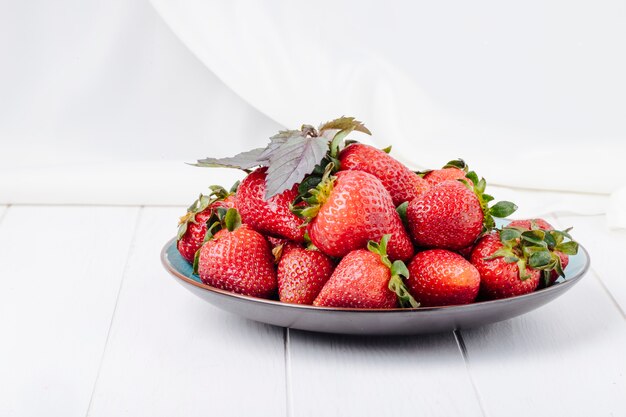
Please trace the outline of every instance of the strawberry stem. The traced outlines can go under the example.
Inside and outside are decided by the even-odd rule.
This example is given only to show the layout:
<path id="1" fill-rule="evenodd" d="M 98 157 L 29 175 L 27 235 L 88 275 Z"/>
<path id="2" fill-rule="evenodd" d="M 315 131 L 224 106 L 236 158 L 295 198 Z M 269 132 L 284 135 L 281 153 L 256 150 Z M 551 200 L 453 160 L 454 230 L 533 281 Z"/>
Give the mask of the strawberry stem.
<path id="1" fill-rule="evenodd" d="M 385 234 L 379 243 L 374 241 L 369 241 L 367 247 L 369 251 L 380 256 L 382 263 L 390 269 L 391 277 L 387 287 L 396 294 L 400 308 L 416 308 L 420 305 L 412 296 L 409 292 L 402 277 L 408 280 L 409 272 L 404 262 L 397 260 L 392 264 L 387 255 L 387 246 L 392 234 Z"/>

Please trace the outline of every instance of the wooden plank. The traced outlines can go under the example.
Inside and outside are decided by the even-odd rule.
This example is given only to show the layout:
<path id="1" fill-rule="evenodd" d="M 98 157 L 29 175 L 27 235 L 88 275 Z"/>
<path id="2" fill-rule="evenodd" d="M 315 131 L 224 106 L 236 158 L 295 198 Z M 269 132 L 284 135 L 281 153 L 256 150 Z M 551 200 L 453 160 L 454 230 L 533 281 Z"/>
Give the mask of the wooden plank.
<path id="1" fill-rule="evenodd" d="M 467 350 L 468 365 L 487 415 L 526 416 L 553 416 L 557 415 L 594 416 L 626 415 L 626 403 L 623 396 L 626 388 L 626 322 L 594 276 L 588 275 L 575 287 L 560 298 L 540 309 L 518 318 L 481 328 L 460 332 Z"/>
<path id="2" fill-rule="evenodd" d="M 175 222 L 184 209 L 166 208 L 145 208 L 142 213 L 134 246 L 121 292 L 99 378 L 95 389 L 89 416 L 208 416 L 285 415 L 284 330 L 239 318 L 216 309 L 187 291 L 165 272 L 158 261 L 158 255 L 162 245 L 175 234 Z"/>
<path id="3" fill-rule="evenodd" d="M 561 227 L 575 227 L 572 231 L 573 237 L 586 247 L 590 253 L 592 261 L 592 267 L 620 307 L 622 312 L 626 312 L 626 269 L 621 264 L 626 248 L 626 229 L 612 230 L 608 228 L 605 216 L 583 216 L 559 215 L 557 220 Z"/>
<path id="4" fill-rule="evenodd" d="M 3 336 L 0 346 L 0 416 L 85 416 L 102 355 L 138 212 L 137 208 L 10 206 L 0 226 L 0 332 Z"/>
<path id="5" fill-rule="evenodd" d="M 290 403 L 291 415 L 299 417 L 306 416 L 373 416 L 378 415 L 481 416 L 482 412 L 458 346 L 452 333 L 425 336 L 380 338 L 328 335 L 289 330 L 288 344 L 288 376 L 291 388 Z"/>

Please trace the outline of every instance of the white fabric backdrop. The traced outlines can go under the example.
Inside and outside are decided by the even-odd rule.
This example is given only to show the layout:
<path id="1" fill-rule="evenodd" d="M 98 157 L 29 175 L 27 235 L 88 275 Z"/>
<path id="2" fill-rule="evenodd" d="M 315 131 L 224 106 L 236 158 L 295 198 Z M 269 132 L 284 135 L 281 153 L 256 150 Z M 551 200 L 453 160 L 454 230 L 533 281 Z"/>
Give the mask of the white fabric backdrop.
<path id="1" fill-rule="evenodd" d="M 470 2 L 356 2 L 260 2 L 246 1 L 152 0 L 157 11 L 187 48 L 180 43 L 146 1 L 51 1 L 0 2 L 0 50 L 7 63 L 0 67 L 0 203 L 36 203 L 185 204 L 209 182 L 231 182 L 238 174 L 228 171 L 202 172 L 179 163 L 208 155 L 226 155 L 263 143 L 278 127 L 320 122 L 342 114 L 354 115 L 367 122 L 378 145 L 393 143 L 396 154 L 416 167 L 436 166 L 461 155 L 492 183 L 517 187 L 605 194 L 581 196 L 567 193 L 553 202 L 541 200 L 527 211 L 537 214 L 546 210 L 575 210 L 588 213 L 604 212 L 613 192 L 611 218 L 615 224 L 624 223 L 625 191 L 617 192 L 626 178 L 619 161 L 625 153 L 626 74 L 624 11 L 622 2 L 606 1 L 582 4 L 557 1 L 531 2 L 517 5 L 486 1 Z"/>

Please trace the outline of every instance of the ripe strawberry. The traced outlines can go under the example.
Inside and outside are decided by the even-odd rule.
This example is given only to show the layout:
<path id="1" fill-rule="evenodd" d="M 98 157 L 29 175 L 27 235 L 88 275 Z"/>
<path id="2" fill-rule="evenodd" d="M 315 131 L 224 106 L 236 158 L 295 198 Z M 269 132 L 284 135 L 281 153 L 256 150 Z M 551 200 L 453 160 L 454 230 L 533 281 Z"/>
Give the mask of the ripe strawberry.
<path id="1" fill-rule="evenodd" d="M 489 207 L 493 197 L 484 193 L 486 186 L 484 178 L 479 179 L 476 173 L 472 171 L 465 174 L 466 179 L 460 180 L 446 180 L 434 186 L 427 192 L 410 202 L 407 208 L 407 220 L 412 237 L 417 245 L 432 248 L 439 248 L 455 250 L 460 250 L 469 246 L 483 233 L 491 231 L 495 226 L 494 217 L 505 217 L 513 213 L 518 207 L 509 201 L 501 201 Z M 452 160 L 449 164 L 456 162 Z"/>
<path id="2" fill-rule="evenodd" d="M 290 211 L 290 203 L 298 196 L 297 185 L 268 200 L 264 200 L 266 184 L 266 174 L 267 168 L 259 168 L 248 175 L 241 183 L 237 191 L 237 207 L 240 212 L 243 222 L 261 233 L 282 237 L 299 242 L 303 242 L 305 230 L 301 226 L 305 222 Z"/>
<path id="3" fill-rule="evenodd" d="M 340 171 L 336 175 L 324 179 L 317 188 L 310 191 L 312 196 L 304 200 L 310 205 L 302 208 L 294 208 L 295 212 L 305 218 L 312 219 L 308 226 L 308 233 L 313 244 L 322 252 L 332 257 L 342 257 L 354 250 L 366 247 L 369 240 L 380 240 L 384 234 L 391 234 L 389 245 L 389 255 L 391 259 L 409 260 L 414 252 L 412 244 L 392 201 L 390 194 L 376 177 L 363 171 Z"/>
<path id="4" fill-rule="evenodd" d="M 535 218 L 537 219 L 516 220 L 511 221 L 506 227 L 514 227 L 527 230 L 532 230 L 536 229 L 545 230 L 554 230 L 553 226 L 543 219 L 539 218 Z"/>
<path id="5" fill-rule="evenodd" d="M 443 249 L 433 249 L 418 253 L 408 265 L 410 275 L 407 281 L 408 289 L 415 299 L 423 306 L 438 306 L 467 304 L 473 302 L 478 294 L 480 283 L 480 275 L 478 271 L 473 265 L 460 255 Z"/>
<path id="6" fill-rule="evenodd" d="M 220 221 L 220 225 L 225 228 L 218 231 L 213 235 L 213 226 L 208 230 L 209 239 L 201 248 L 194 268 L 204 283 L 214 287 L 246 295 L 265 298 L 270 298 L 275 294 L 277 287 L 276 272 L 274 268 L 274 260 L 267 240 L 259 233 L 247 226 L 241 224 L 241 219 L 236 209 L 229 209 Z"/>
<path id="7" fill-rule="evenodd" d="M 466 259 L 469 260 L 471 253 L 473 249 L 473 245 L 472 245 L 465 248 L 460 249 L 456 251 L 458 253 Z"/>
<path id="8" fill-rule="evenodd" d="M 354 143 L 343 149 L 339 155 L 339 158 L 341 170 L 357 170 L 366 172 L 371 174 L 378 178 L 391 195 L 393 200 L 394 205 L 398 206 L 404 202 L 410 201 L 430 188 L 429 184 L 425 180 L 392 157 L 386 152 L 368 145 L 358 143 Z"/>
<path id="9" fill-rule="evenodd" d="M 284 245 L 290 241 L 288 240 L 283 238 L 279 238 L 271 236 L 266 236 L 271 248 L 273 249 L 280 246 Z"/>
<path id="10" fill-rule="evenodd" d="M 384 235 L 379 244 L 372 242 L 368 242 L 368 249 L 358 249 L 350 252 L 342 259 L 330 278 L 315 300 L 313 305 L 318 306 L 354 308 L 395 308 L 399 306 L 406 307 L 418 307 L 419 305 L 411 296 L 400 276 L 408 277 L 408 272 L 403 262 L 397 260 L 392 264 L 387 255 L 386 250 L 390 235 Z"/>
<path id="11" fill-rule="evenodd" d="M 201 195 L 187 210 L 186 215 L 180 218 L 179 225 L 177 247 L 181 255 L 189 262 L 193 262 L 195 254 L 202 244 L 204 240 L 207 229 L 206 221 L 207 221 L 215 209 L 222 207 L 227 209 L 235 207 L 235 199 L 234 190 L 230 193 L 219 186 L 211 186 L 212 192 L 208 195 Z M 237 184 L 232 188 L 236 189 Z"/>
<path id="12" fill-rule="evenodd" d="M 277 273 L 279 297 L 280 301 L 285 302 L 301 304 L 312 304 L 324 285 L 330 277 L 333 271 L 333 264 L 330 258 L 319 251 L 306 249 L 299 245 L 291 243 L 287 243 L 282 250 L 282 255 L 279 260 Z"/>
<path id="13" fill-rule="evenodd" d="M 451 180 L 464 180 L 470 182 L 472 181 L 465 176 L 468 172 L 468 168 L 464 161 L 459 159 L 448 162 L 442 169 L 427 171 L 423 174 L 423 179 L 432 186 L 436 185 L 444 181 Z"/>
<path id="14" fill-rule="evenodd" d="M 483 213 L 479 199 L 474 192 L 458 181 L 445 181 L 431 189 L 421 196 L 410 202 L 407 208 L 407 219 L 412 237 L 417 245 L 430 248 L 443 248 L 455 250 L 459 250 L 471 245 L 479 236 L 483 228 Z"/>
<path id="15" fill-rule="evenodd" d="M 554 229 L 552 225 L 543 219 L 539 218 L 534 218 L 536 219 L 515 220 L 507 225 L 508 229 L 512 227 L 524 230 L 534 230 L 553 231 Z M 558 257 L 558 261 L 553 255 L 553 262 L 555 263 L 555 268 L 549 272 L 549 277 L 545 277 L 543 285 L 550 286 L 559 278 L 560 274 L 556 265 L 558 262 L 560 265 L 560 269 L 564 270 L 569 263 L 569 256 L 566 254 L 557 250 L 552 251 Z"/>
<path id="16" fill-rule="evenodd" d="M 503 244 L 498 233 L 494 232 L 481 238 L 475 246 L 471 256 L 471 262 L 479 272 L 481 280 L 480 289 L 481 295 L 488 299 L 495 299 L 506 298 L 533 292 L 538 286 L 542 271 L 527 266 L 527 261 L 522 254 L 514 247 L 507 248 Z"/>

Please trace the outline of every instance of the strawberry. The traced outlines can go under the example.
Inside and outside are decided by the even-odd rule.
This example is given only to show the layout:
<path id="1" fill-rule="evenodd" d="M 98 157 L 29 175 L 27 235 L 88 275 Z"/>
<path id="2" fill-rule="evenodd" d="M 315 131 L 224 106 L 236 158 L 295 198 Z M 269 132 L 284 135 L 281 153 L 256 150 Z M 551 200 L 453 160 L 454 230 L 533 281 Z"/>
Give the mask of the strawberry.
<path id="1" fill-rule="evenodd" d="M 280 246 L 281 247 L 290 241 L 288 240 L 283 238 L 279 238 L 271 236 L 265 236 L 268 241 L 272 249 L 273 249 Z"/>
<path id="2" fill-rule="evenodd" d="M 357 170 L 366 172 L 371 174 L 378 178 L 391 195 L 394 205 L 398 206 L 404 202 L 410 201 L 430 188 L 430 186 L 425 180 L 392 157 L 387 153 L 389 148 L 381 150 L 368 145 L 357 143 L 353 143 L 342 150 L 339 154 L 339 158 L 341 170 Z"/>
<path id="3" fill-rule="evenodd" d="M 552 267 L 550 271 L 544 271 L 544 277 L 543 286 L 550 286 L 557 280 L 569 263 L 569 256 L 565 253 L 555 249 L 557 244 L 556 239 L 562 240 L 565 237 L 569 237 L 566 231 L 564 236 L 561 231 L 555 231 L 552 225 L 543 219 L 539 218 L 514 221 L 508 223 L 507 228 L 516 228 L 524 231 L 539 230 L 547 232 L 553 239 L 545 241 L 551 253 L 551 263 Z M 569 249 L 577 251 L 577 244 L 576 246 Z"/>
<path id="4" fill-rule="evenodd" d="M 238 182 L 232 188 L 230 193 L 220 186 L 211 186 L 212 193 L 208 195 L 200 195 L 198 199 L 188 208 L 185 216 L 181 217 L 179 223 L 177 247 L 181 255 L 189 262 L 193 262 L 195 254 L 202 244 L 204 240 L 207 229 L 206 221 L 207 221 L 215 209 L 220 207 L 227 208 L 231 208 L 235 207 L 235 195 L 232 193 L 237 189 Z"/>
<path id="5" fill-rule="evenodd" d="M 468 167 L 462 159 L 459 159 L 448 162 L 442 169 L 427 171 L 423 172 L 423 179 L 432 186 L 436 185 L 444 181 L 451 180 L 465 180 L 469 182 L 472 181 L 465 176 L 468 172 Z"/>
<path id="6" fill-rule="evenodd" d="M 313 305 L 318 306 L 354 308 L 375 308 L 418 307 L 419 305 L 409 293 L 401 277 L 408 277 L 409 273 L 402 261 L 396 261 L 392 264 L 387 255 L 386 250 L 390 235 L 384 235 L 380 243 L 368 242 L 368 249 L 358 249 L 350 252 L 341 260 L 332 275 L 315 300 Z"/>
<path id="7" fill-rule="evenodd" d="M 460 255 L 443 249 L 433 249 L 418 253 L 408 265 L 409 275 L 407 286 L 411 294 L 423 306 L 438 306 L 467 304 L 473 302 L 478 294 L 480 283 L 480 275 L 478 271 L 473 265 Z"/>
<path id="8" fill-rule="evenodd" d="M 456 252 L 458 253 L 466 259 L 469 259 L 471 255 L 471 253 L 473 249 L 473 245 L 472 245 L 465 248 L 459 249 Z"/>
<path id="9" fill-rule="evenodd" d="M 513 227 L 528 230 L 540 229 L 541 230 L 554 230 L 553 226 L 543 219 L 539 218 L 535 218 L 537 219 L 516 220 L 511 221 L 506 227 Z"/>
<path id="10" fill-rule="evenodd" d="M 333 271 L 333 263 L 329 257 L 318 251 L 306 249 L 299 245 L 292 243 L 288 243 L 283 248 L 278 265 L 278 269 L 277 273 L 279 297 L 280 301 L 285 302 L 301 304 L 312 304 L 324 285 L 330 277 Z"/>
<path id="11" fill-rule="evenodd" d="M 479 200 L 474 192 L 458 181 L 444 181 L 416 199 L 411 201 L 407 208 L 407 218 L 409 229 L 416 244 L 423 247 L 459 250 L 471 245 L 480 234 L 483 228 L 483 213 Z"/>
<path id="12" fill-rule="evenodd" d="M 290 211 L 290 205 L 297 195 L 297 184 L 290 189 L 265 200 L 266 182 L 266 174 L 267 168 L 259 168 L 248 175 L 241 183 L 237 191 L 237 207 L 244 223 L 262 233 L 285 238 L 298 242 L 303 242 L 305 230 L 301 225 L 305 222 Z"/>
<path id="13" fill-rule="evenodd" d="M 479 272 L 481 280 L 480 287 L 480 294 L 487 299 L 495 299 L 506 298 L 532 292 L 538 287 L 542 271 L 526 266 L 527 261 L 516 248 L 506 248 L 502 242 L 498 233 L 494 232 L 485 236 L 479 240 L 472 252 L 470 260 Z"/>
<path id="14" fill-rule="evenodd" d="M 308 204 L 304 207 L 295 207 L 291 209 L 308 220 L 308 234 L 313 244 L 322 252 L 332 257 L 342 257 L 354 250 L 364 248 L 370 240 L 380 240 L 384 234 L 391 234 L 389 245 L 389 257 L 394 260 L 409 260 L 414 252 L 413 246 L 393 203 L 390 195 L 378 178 L 364 171 L 340 171 L 334 176 L 326 176 L 315 189 L 310 190 L 311 196 L 303 200 Z"/>
<path id="15" fill-rule="evenodd" d="M 471 171 L 466 174 L 467 180 L 446 180 L 434 186 L 428 191 L 409 203 L 406 212 L 407 220 L 412 237 L 417 245 L 430 248 L 439 248 L 455 250 L 460 250 L 469 246 L 483 233 L 491 231 L 495 226 L 494 217 L 505 217 L 513 213 L 518 208 L 515 204 L 505 201 L 498 202 L 489 208 L 489 202 L 493 200 L 492 196 L 484 193 L 486 186 L 484 178 L 479 179 L 475 172 Z"/>
<path id="16" fill-rule="evenodd" d="M 245 224 L 241 224 L 241 219 L 237 210 L 230 208 L 224 215 L 218 214 L 219 221 L 212 223 L 207 232 L 208 239 L 200 249 L 194 265 L 194 269 L 205 284 L 218 288 L 246 295 L 264 298 L 270 298 L 275 294 L 277 287 L 276 272 L 274 268 L 274 260 L 268 242 L 262 235 Z M 224 228 L 214 233 L 220 227 Z"/>

